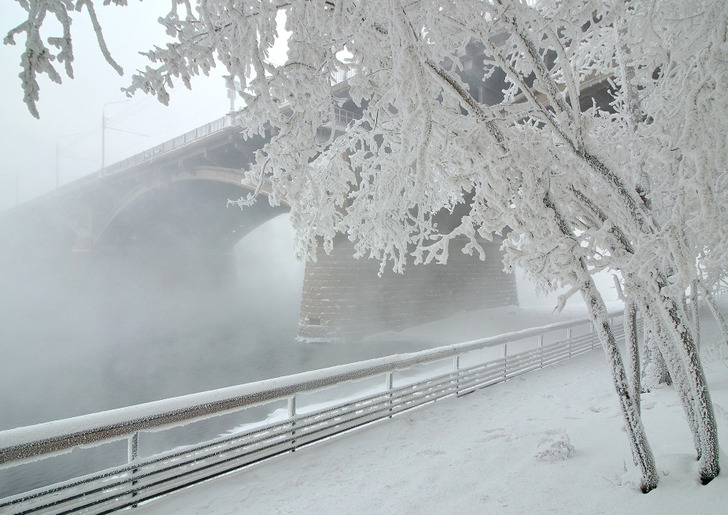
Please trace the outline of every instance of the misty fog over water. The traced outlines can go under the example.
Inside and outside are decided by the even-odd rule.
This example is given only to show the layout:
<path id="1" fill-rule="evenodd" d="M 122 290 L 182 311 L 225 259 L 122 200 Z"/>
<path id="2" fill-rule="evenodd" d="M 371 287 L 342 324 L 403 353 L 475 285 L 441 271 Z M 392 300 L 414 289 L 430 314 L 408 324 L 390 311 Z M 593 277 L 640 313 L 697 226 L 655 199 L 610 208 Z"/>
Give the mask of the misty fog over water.
<path id="1" fill-rule="evenodd" d="M 409 352 L 444 344 L 435 338 L 382 334 L 362 342 L 304 343 L 296 340 L 304 266 L 294 258 L 293 233 L 287 215 L 278 216 L 251 232 L 235 247 L 236 274 L 216 289 L 195 288 L 189 281 L 156 282 L 151 275 L 160 272 L 142 259 L 125 261 L 112 254 L 78 254 L 69 258 L 74 266 L 63 266 L 34 257 L 25 269 L 34 273 L 1 277 L 6 301 L 0 305 L 0 393 L 0 430 L 19 427 L 310 370 L 401 352 Z M 127 461 L 125 440 L 89 449 L 76 450 L 60 457 L 0 471 L 0 498 Z M 206 427 L 191 424 L 179 432 L 148 433 L 140 444 L 140 453 L 146 457 L 162 450 L 215 437 L 246 421 L 263 419 L 272 407 L 246 409 L 232 419 L 225 415 Z"/>
<path id="2" fill-rule="evenodd" d="M 0 430 L 24 426 L 330 366 L 434 345 L 399 340 L 395 345 L 379 341 L 306 344 L 296 339 L 304 265 L 294 258 L 291 225 L 284 214 L 255 229 L 236 246 L 237 279 L 216 290 L 193 289 L 182 284 L 159 285 L 147 277 L 144 270 L 130 270 L 128 266 L 118 268 L 113 256 L 79 256 L 74 273 L 59 273 L 53 265 L 29 267 L 36 273 L 4 278 L 6 300 L 0 307 L 0 347 L 3 357 L 0 361 Z M 62 457 L 59 465 L 39 462 L 0 472 L 0 498 L 63 479 L 68 472 L 79 474 L 126 460 L 125 441 Z M 221 421 L 218 431 L 230 429 Z"/>
<path id="3" fill-rule="evenodd" d="M 128 268 L 122 277 L 114 277 L 112 267 L 103 274 L 89 274 L 90 285 L 67 280 L 51 271 L 24 278 L 2 307 L 2 346 L 4 358 L 0 366 L 0 430 L 255 380 L 280 366 L 270 357 L 271 349 L 284 344 L 293 348 L 297 321 L 297 306 L 302 268 L 292 257 L 281 252 L 272 270 L 260 270 L 255 259 L 245 255 L 246 245 L 242 241 L 237 250 L 240 264 L 239 282 L 222 291 L 189 290 L 174 284 L 163 287 L 145 282 L 142 270 L 137 278 Z M 273 234 L 281 223 L 276 220 L 272 225 Z M 271 249 L 275 254 L 281 246 L 280 242 Z M 257 257 L 266 252 L 256 249 Z"/>
<path id="4" fill-rule="evenodd" d="M 364 345 L 303 343 L 295 341 L 304 266 L 293 257 L 292 233 L 286 214 L 268 222 L 244 238 L 236 247 L 237 282 L 217 291 L 201 291 L 174 284 L 163 289 L 124 269 L 122 277 L 114 277 L 113 266 L 92 277 L 97 284 L 81 286 L 49 270 L 17 285 L 17 291 L 5 292 L 7 301 L 0 309 L 2 324 L 0 378 L 0 430 L 7 429 L 175 396 L 259 380 L 392 353 L 402 350 L 371 342 Z"/>

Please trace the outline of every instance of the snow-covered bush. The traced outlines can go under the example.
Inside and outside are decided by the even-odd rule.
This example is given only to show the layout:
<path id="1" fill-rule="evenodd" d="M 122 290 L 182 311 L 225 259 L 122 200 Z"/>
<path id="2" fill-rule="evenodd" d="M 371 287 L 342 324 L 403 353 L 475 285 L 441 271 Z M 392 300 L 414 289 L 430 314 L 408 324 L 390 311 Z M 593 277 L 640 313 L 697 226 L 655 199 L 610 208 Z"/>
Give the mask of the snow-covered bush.
<path id="1" fill-rule="evenodd" d="M 566 431 L 562 429 L 548 431 L 540 441 L 535 456 L 536 459 L 547 462 L 556 462 L 565 460 L 573 457 L 575 450 Z"/>

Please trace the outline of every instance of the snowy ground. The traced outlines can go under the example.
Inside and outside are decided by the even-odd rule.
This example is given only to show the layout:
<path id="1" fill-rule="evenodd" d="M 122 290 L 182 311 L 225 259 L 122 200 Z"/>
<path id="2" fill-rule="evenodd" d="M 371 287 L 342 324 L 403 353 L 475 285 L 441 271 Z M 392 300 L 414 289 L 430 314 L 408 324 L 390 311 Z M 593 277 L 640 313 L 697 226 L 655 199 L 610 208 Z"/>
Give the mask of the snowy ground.
<path id="1" fill-rule="evenodd" d="M 677 398 L 671 388 L 658 389 L 642 397 L 645 425 L 660 470 L 660 486 L 648 495 L 641 494 L 603 354 L 598 350 L 556 366 L 522 376 L 460 398 L 447 399 L 366 428 L 184 490 L 138 507 L 137 513 L 189 513 L 212 514 L 235 513 L 394 513 L 398 514 L 445 513 L 724 513 L 728 504 L 728 470 L 707 486 L 698 483 L 691 439 Z M 704 360 L 716 410 L 721 441 L 728 442 L 728 349 L 718 347 L 718 331 L 706 311 L 703 315 Z M 728 455 L 720 453 L 724 468 L 728 467 Z"/>

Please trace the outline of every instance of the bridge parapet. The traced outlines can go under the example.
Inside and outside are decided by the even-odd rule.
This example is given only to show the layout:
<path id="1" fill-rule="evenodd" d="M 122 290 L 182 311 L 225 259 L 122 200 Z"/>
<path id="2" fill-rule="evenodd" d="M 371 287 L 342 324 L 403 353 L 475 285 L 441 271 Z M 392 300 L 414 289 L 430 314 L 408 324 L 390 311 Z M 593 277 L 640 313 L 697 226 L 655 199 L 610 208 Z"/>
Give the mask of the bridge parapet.
<path id="1" fill-rule="evenodd" d="M 112 164 L 102 169 L 98 173 L 98 177 L 107 177 L 115 174 L 135 167 L 167 154 L 177 151 L 186 146 L 197 142 L 226 130 L 235 128 L 230 116 L 226 115 L 202 126 L 194 129 L 174 138 L 144 151 Z"/>

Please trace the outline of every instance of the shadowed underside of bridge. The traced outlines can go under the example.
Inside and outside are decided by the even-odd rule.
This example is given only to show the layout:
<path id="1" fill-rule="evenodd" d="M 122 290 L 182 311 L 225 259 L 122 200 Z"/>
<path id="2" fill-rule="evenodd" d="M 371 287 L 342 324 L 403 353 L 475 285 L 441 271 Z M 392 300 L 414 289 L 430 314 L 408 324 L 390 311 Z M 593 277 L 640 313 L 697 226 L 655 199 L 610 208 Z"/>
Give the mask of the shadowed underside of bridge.
<path id="1" fill-rule="evenodd" d="M 20 268 L 30 269 L 76 262 L 86 264 L 103 261 L 145 276 L 144 280 L 165 284 L 175 283 L 204 289 L 218 288 L 235 279 L 234 245 L 252 230 L 269 220 L 287 211 L 287 207 L 272 207 L 265 198 L 242 211 L 236 206 L 228 207 L 228 200 L 238 198 L 246 193 L 240 182 L 242 174 L 234 170 L 205 168 L 195 170 L 158 175 L 153 182 L 135 181 L 131 184 L 111 185 L 87 199 L 80 195 L 70 201 L 61 198 L 51 206 L 42 206 L 26 212 L 3 230 L 3 260 L 7 269 Z M 89 280 L 104 280 L 90 276 Z"/>
<path id="2" fill-rule="evenodd" d="M 95 248 L 158 249 L 228 251 L 251 230 L 284 211 L 284 209 L 267 206 L 264 200 L 241 212 L 237 206 L 227 208 L 227 200 L 239 197 L 242 193 L 241 188 L 214 181 L 188 181 L 173 182 L 162 187 L 146 191 L 137 197 L 111 220 L 94 242 Z"/>
<path id="3" fill-rule="evenodd" d="M 95 235 L 88 250 L 109 255 L 124 256 L 132 269 L 145 271 L 153 281 L 212 289 L 235 285 L 236 273 L 233 247 L 251 231 L 271 219 L 285 212 L 286 207 L 271 207 L 264 198 L 243 212 L 236 206 L 227 207 L 228 199 L 236 199 L 246 192 L 241 186 L 213 180 L 177 180 L 137 195 L 107 221 L 102 231 Z"/>

